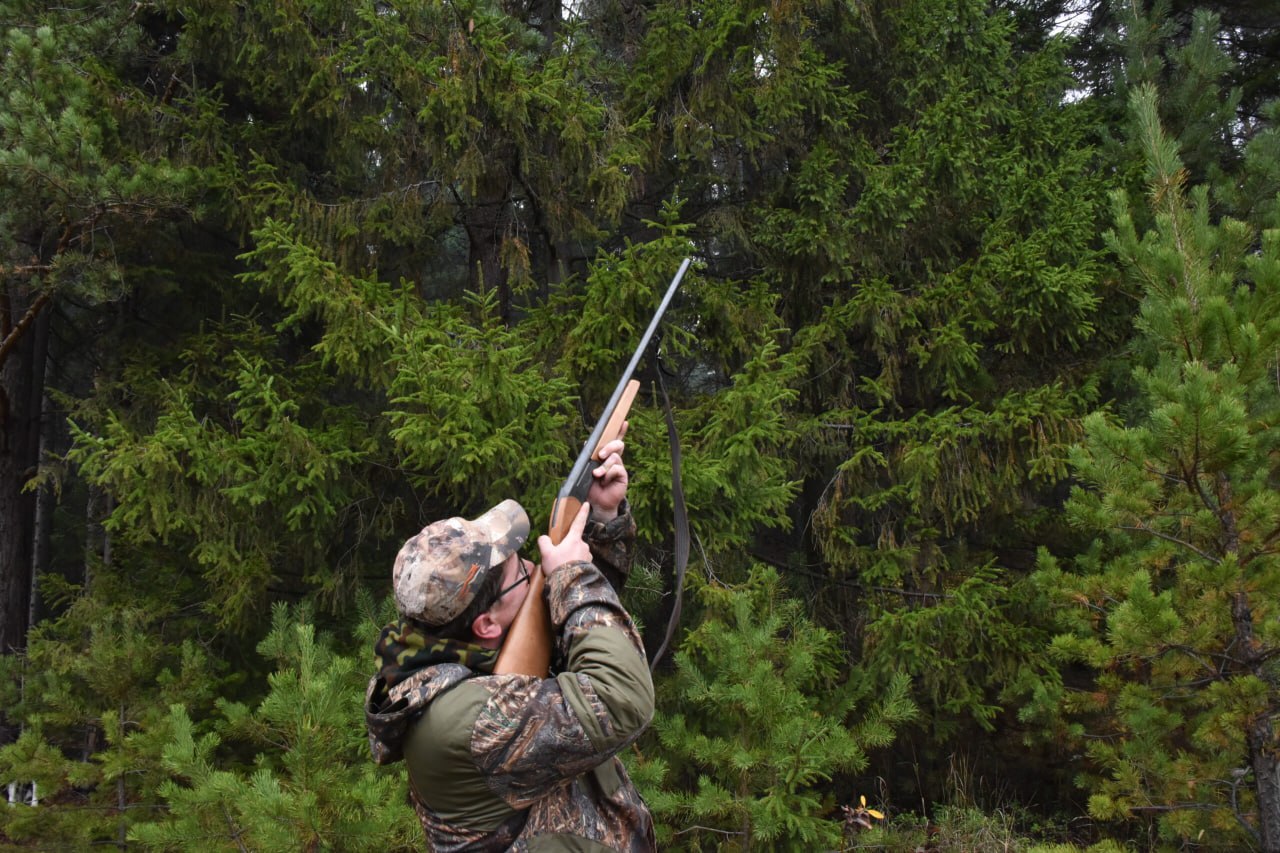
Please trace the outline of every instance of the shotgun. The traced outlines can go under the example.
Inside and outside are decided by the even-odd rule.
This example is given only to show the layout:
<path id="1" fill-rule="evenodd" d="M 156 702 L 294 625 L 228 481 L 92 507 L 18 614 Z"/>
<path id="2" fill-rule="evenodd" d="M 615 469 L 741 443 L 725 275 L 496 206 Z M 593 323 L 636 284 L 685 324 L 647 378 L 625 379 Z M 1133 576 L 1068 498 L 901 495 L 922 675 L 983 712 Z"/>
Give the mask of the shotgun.
<path id="1" fill-rule="evenodd" d="M 686 257 L 675 275 L 593 430 L 583 447 L 553 504 L 548 525 L 548 537 L 557 545 L 566 534 L 587 496 L 601 448 L 620 434 L 640 383 L 632 377 L 660 321 L 691 262 Z M 510 626 L 494 668 L 494 674 L 520 674 L 545 677 L 549 674 L 552 645 L 552 636 L 549 610 L 544 594 L 545 578 L 540 570 L 533 573 L 525 600 Z"/>

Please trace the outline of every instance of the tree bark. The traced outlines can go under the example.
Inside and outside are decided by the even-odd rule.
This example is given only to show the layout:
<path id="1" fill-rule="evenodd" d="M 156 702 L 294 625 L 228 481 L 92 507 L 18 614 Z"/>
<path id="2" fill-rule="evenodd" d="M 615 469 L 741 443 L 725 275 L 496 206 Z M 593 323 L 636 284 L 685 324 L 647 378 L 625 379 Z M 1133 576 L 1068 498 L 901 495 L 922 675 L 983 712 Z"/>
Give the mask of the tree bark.
<path id="1" fill-rule="evenodd" d="M 23 487 L 38 468 L 41 406 L 49 328 L 49 311 L 38 308 L 48 302 L 34 300 L 24 287 L 7 284 L 4 291 L 3 357 L 0 361 L 0 655 L 23 652 L 29 627 L 36 500 L 34 493 L 23 493 Z M 14 741 L 16 730 L 0 711 L 0 745 Z M 15 316 L 32 319 L 20 323 Z"/>
<path id="2" fill-rule="evenodd" d="M 48 484 L 40 486 L 35 496 L 34 523 L 27 624 L 28 628 L 38 622 L 41 616 L 40 592 L 39 588 L 40 580 L 49 571 L 52 558 L 52 540 L 53 522 L 56 505 L 55 489 Z M 46 394 L 42 400 L 40 438 L 38 460 L 40 465 L 46 465 L 55 452 L 55 421 L 52 410 L 52 402 Z M 46 378 L 50 368 L 46 364 Z"/>
<path id="3" fill-rule="evenodd" d="M 496 166 L 479 184 L 477 196 L 466 205 L 462 216 L 469 242 L 469 277 L 473 287 L 479 290 L 494 289 L 498 291 L 500 317 L 505 325 L 511 323 L 511 297 L 507 273 L 501 262 L 502 244 L 510 224 L 510 198 L 511 180 L 504 167 Z M 503 146 L 503 154 L 509 154 L 509 146 Z"/>
<path id="4" fill-rule="evenodd" d="M 1247 724 L 1246 737 L 1250 763 L 1254 776 L 1254 790 L 1256 801 L 1258 839 L 1263 853 L 1280 853 L 1280 746 L 1277 742 L 1273 714 L 1274 704 Z M 1271 694 L 1275 695 L 1275 687 L 1264 668 L 1267 664 L 1255 634 L 1251 607 L 1247 592 L 1239 590 L 1233 595 L 1232 608 L 1236 647 L 1245 651 L 1247 670 L 1271 686 Z M 1234 523 L 1223 525 L 1229 536 L 1234 536 Z"/>
<path id="5" fill-rule="evenodd" d="M 1255 779 L 1255 795 L 1257 800 L 1259 841 L 1263 853 L 1280 853 L 1280 751 L 1277 747 L 1276 734 L 1273 719 L 1269 714 L 1255 719 L 1249 726 L 1247 736 L 1251 764 Z"/>

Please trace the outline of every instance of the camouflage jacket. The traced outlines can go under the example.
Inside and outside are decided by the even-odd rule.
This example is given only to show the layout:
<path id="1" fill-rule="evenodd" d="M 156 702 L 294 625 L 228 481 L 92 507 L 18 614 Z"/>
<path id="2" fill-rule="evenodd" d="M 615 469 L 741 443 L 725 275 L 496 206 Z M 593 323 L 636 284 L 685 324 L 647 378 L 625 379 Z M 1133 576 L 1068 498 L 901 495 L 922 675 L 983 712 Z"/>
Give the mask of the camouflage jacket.
<path id="1" fill-rule="evenodd" d="M 635 521 L 626 513 L 607 525 L 590 522 L 586 534 L 595 563 L 570 563 L 550 575 L 546 588 L 557 639 L 556 657 L 559 673 L 550 678 L 484 674 L 457 662 L 429 666 L 387 692 L 372 680 L 365 709 L 374 757 L 381 764 L 404 757 L 409 767 L 411 801 L 426 833 L 429 848 L 442 853 L 510 850 L 655 850 L 651 816 L 616 754 L 639 736 L 653 716 L 654 696 L 641 642 L 609 579 L 621 583 L 629 570 Z"/>

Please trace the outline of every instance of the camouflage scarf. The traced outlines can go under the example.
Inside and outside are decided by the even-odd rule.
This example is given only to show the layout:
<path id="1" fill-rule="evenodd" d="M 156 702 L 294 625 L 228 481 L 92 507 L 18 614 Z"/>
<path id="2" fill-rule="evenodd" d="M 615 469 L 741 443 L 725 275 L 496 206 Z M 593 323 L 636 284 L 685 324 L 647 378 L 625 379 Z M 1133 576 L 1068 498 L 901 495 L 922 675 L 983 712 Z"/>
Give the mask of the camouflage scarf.
<path id="1" fill-rule="evenodd" d="M 425 667 L 445 663 L 457 663 L 475 671 L 491 673 L 499 652 L 467 642 L 430 636 L 420 624 L 407 619 L 401 619 L 386 625 L 374 647 L 380 663 L 379 675 L 387 691 Z"/>

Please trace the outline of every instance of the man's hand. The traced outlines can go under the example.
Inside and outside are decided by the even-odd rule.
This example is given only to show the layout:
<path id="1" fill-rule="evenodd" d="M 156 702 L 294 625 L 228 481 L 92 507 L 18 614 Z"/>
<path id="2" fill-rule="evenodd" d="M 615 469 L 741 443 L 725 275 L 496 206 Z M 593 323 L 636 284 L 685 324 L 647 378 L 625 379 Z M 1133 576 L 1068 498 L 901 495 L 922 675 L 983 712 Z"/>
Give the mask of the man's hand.
<path id="1" fill-rule="evenodd" d="M 562 566 L 572 562 L 589 562 L 593 559 L 589 547 L 582 537 L 591 508 L 590 504 L 583 504 L 564 537 L 558 544 L 553 544 L 549 536 L 545 534 L 540 536 L 537 541 L 542 557 L 541 565 L 543 573 L 548 576 Z"/>
<path id="2" fill-rule="evenodd" d="M 593 511 L 593 516 L 597 521 L 608 522 L 616 517 L 620 506 L 626 497 L 629 479 L 622 458 L 625 447 L 623 440 L 627 425 L 625 421 L 619 437 L 605 444 L 601 451 L 602 463 L 592 471 L 594 480 L 588 491 L 587 500 Z"/>

